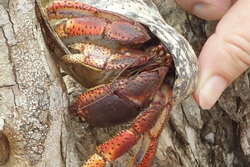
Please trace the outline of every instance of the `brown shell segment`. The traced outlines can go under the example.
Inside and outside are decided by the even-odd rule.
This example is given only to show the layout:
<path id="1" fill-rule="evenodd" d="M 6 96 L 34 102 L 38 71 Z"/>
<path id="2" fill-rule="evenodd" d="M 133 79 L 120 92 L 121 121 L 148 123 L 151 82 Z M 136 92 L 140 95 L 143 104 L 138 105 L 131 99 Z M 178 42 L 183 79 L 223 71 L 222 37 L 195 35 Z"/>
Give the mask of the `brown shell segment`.
<path id="1" fill-rule="evenodd" d="M 104 167 L 105 165 L 105 161 L 101 156 L 97 154 L 93 154 L 88 160 L 82 167 Z"/>
<path id="2" fill-rule="evenodd" d="M 128 121 L 133 118 L 137 115 L 139 111 L 137 106 L 133 103 L 120 97 L 115 94 L 110 94 L 100 99 L 96 100 L 96 102 L 91 105 L 85 107 L 85 113 L 84 117 L 89 124 L 99 127 L 104 127 L 112 125 L 114 125 Z"/>
<path id="3" fill-rule="evenodd" d="M 139 138 L 139 136 L 136 136 L 133 132 L 129 130 L 124 130 L 126 131 L 123 131 L 119 134 L 111 139 L 107 141 L 103 144 L 97 147 L 97 151 L 103 156 L 104 156 L 106 160 L 111 161 L 115 160 L 116 159 L 125 153 L 129 150 L 130 150 L 132 146 L 136 144 Z"/>
<path id="4" fill-rule="evenodd" d="M 93 89 L 89 90 L 78 97 L 74 104 L 71 106 L 71 110 L 72 112 L 76 112 L 81 115 L 84 116 L 86 113 L 87 112 L 85 108 L 93 103 L 95 103 L 95 101 L 101 98 L 102 98 L 108 94 L 110 94 L 112 89 L 112 84 L 105 84 L 107 85 L 102 85 Z"/>
<path id="5" fill-rule="evenodd" d="M 118 21 L 116 22 L 111 23 L 113 24 L 109 24 L 106 28 L 105 36 L 109 39 L 120 41 L 123 44 L 138 44 L 143 43 L 149 40 L 150 38 L 150 37 L 146 32 L 143 27 L 139 26 L 136 26 L 132 24 L 127 22 Z"/>

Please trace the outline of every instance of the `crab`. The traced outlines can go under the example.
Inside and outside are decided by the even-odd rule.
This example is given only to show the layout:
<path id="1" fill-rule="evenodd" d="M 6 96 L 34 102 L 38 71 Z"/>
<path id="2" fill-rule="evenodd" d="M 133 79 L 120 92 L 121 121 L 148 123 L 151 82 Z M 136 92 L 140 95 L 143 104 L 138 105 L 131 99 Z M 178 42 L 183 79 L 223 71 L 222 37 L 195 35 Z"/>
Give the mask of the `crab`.
<path id="1" fill-rule="evenodd" d="M 171 110 L 172 102 L 172 91 L 171 86 L 165 82 L 167 77 L 173 66 L 171 55 L 168 51 L 147 27 L 124 16 L 111 12 L 99 9 L 80 2 L 63 0 L 61 1 L 55 1 L 46 7 L 46 14 L 54 30 L 65 46 L 70 50 L 70 54 L 63 55 L 60 59 L 64 64 L 74 67 L 79 65 L 83 70 L 84 80 L 81 84 L 89 89 L 77 98 L 70 108 L 70 110 L 86 120 L 89 124 L 99 127 L 105 127 L 127 122 L 135 118 L 131 123 L 130 128 L 122 131 L 112 138 L 97 147 L 96 151 L 82 167 L 104 167 L 106 164 L 115 160 L 127 152 L 145 136 L 149 137 L 149 142 L 141 147 L 136 154 L 132 157 L 129 166 L 144 167 L 149 167 L 156 151 L 159 137 Z"/>

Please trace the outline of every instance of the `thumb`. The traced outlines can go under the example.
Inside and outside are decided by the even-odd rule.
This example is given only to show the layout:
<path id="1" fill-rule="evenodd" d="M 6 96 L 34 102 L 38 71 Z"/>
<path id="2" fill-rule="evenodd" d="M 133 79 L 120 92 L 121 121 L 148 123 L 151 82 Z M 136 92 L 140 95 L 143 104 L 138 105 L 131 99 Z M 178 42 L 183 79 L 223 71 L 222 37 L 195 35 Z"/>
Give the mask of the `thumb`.
<path id="1" fill-rule="evenodd" d="M 216 20 L 221 18 L 227 11 L 231 6 L 235 0 L 175 0 L 180 6 L 189 12 L 201 18 L 208 20 Z"/>
<path id="2" fill-rule="evenodd" d="M 227 86 L 250 66 L 250 5 L 249 0 L 238 0 L 226 14 L 222 19 L 217 26 L 216 31 L 208 40 L 204 46 L 202 50 L 199 58 L 200 72 L 200 78 L 199 82 L 198 87 L 194 95 L 196 99 L 200 105 L 203 109 L 208 109 L 212 107 Z"/>

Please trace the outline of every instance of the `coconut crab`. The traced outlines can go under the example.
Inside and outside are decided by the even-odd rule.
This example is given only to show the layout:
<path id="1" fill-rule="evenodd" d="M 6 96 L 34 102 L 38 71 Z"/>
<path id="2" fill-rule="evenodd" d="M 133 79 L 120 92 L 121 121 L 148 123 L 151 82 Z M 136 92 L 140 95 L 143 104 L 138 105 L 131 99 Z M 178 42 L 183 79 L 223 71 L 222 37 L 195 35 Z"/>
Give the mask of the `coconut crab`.
<path id="1" fill-rule="evenodd" d="M 144 151 L 139 150 L 138 154 L 135 155 L 130 166 L 144 167 L 149 166 L 156 150 L 157 145 L 157 141 L 167 118 L 173 102 L 172 93 L 172 88 L 164 84 L 164 80 L 169 70 L 173 65 L 170 53 L 156 36 L 156 32 L 152 33 L 147 27 L 132 19 L 111 11 L 100 9 L 83 3 L 71 1 L 56 1 L 46 7 L 45 14 L 48 20 L 61 20 L 53 25 L 52 31 L 60 38 L 59 44 L 64 50 L 69 50 L 68 54 L 61 56 L 60 61 L 65 65 L 72 64 L 73 74 L 78 73 L 85 78 L 82 83 L 87 87 L 94 87 L 82 94 L 71 107 L 71 110 L 77 113 L 93 125 L 98 126 L 108 126 L 126 121 L 136 116 L 129 129 L 123 131 L 97 148 L 97 152 L 87 161 L 84 167 L 103 167 L 106 163 L 114 160 L 126 152 L 146 133 L 150 140 Z M 115 0 L 109 1 L 104 5 L 108 6 L 108 3 L 124 4 L 122 8 L 133 1 L 128 1 L 120 2 Z M 78 68 L 73 67 L 80 66 L 85 70 L 76 72 Z M 182 94 L 188 94 L 191 90 L 187 90 Z M 45 35 L 55 37 L 51 34 L 45 33 Z M 134 1 L 141 4 L 144 1 Z M 146 3 L 143 5 L 150 5 Z"/>

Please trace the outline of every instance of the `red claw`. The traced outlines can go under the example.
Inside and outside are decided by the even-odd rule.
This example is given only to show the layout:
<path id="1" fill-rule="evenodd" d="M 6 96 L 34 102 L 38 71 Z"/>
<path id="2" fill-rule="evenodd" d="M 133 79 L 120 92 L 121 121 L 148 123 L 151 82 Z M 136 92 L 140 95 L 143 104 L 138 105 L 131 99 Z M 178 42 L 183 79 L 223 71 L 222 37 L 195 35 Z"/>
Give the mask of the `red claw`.
<path id="1" fill-rule="evenodd" d="M 104 39 L 109 40 L 114 40 L 122 44 L 140 44 L 146 42 L 151 38 L 148 34 L 146 29 L 141 25 L 136 23 L 130 19 L 126 18 L 123 16 L 109 12 L 97 9 L 88 5 L 79 2 L 69 1 L 56 1 L 51 5 L 47 7 L 47 15 L 49 19 L 57 19 L 68 18 L 68 20 L 58 24 L 55 29 L 59 36 L 60 37 L 69 37 L 82 35 L 85 36 L 93 36 L 102 35 Z"/>

